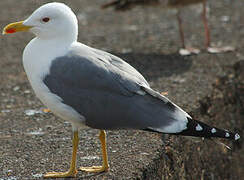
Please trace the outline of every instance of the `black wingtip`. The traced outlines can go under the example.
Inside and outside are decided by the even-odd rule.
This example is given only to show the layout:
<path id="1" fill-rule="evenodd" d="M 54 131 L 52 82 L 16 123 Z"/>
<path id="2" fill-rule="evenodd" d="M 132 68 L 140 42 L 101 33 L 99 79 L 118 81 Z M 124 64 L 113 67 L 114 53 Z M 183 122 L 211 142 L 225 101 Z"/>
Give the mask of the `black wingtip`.
<path id="1" fill-rule="evenodd" d="M 176 133 L 174 134 L 179 135 L 192 136 L 209 138 L 214 137 L 216 137 L 230 139 L 237 141 L 236 140 L 240 139 L 240 135 L 236 133 L 228 132 L 230 131 L 220 129 L 215 127 L 211 127 L 208 125 L 202 122 L 188 118 L 187 129 L 183 130 L 182 132 Z"/>

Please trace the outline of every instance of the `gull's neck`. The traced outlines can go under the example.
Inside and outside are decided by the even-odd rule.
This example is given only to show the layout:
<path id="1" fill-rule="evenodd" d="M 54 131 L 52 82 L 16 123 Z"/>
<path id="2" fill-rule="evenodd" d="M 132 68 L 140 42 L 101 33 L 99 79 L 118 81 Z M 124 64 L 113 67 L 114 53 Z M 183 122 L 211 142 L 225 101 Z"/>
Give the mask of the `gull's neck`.
<path id="1" fill-rule="evenodd" d="M 50 49 L 56 50 L 60 49 L 64 50 L 68 48 L 69 48 L 72 43 L 76 42 L 76 38 L 69 38 L 61 37 L 49 39 L 35 37 L 28 45 L 29 46 L 30 44 L 31 48 L 39 48 Z M 52 52 L 50 50 L 48 51 Z"/>
<path id="2" fill-rule="evenodd" d="M 49 73 L 49 69 L 53 60 L 57 57 L 62 56 L 64 56 L 69 50 L 72 44 L 76 42 L 72 40 L 68 40 L 64 38 L 59 38 L 45 39 L 39 38 L 35 37 L 37 38 L 32 39 L 26 47 L 23 53 L 23 62 L 24 68 L 30 81 L 34 78 L 43 78 L 44 75 Z"/>

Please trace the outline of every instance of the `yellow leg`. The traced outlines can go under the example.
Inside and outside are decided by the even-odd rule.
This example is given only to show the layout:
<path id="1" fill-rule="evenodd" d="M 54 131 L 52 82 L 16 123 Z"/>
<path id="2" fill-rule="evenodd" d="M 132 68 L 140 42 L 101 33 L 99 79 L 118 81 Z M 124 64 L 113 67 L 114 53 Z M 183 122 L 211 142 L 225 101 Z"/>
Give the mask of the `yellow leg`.
<path id="1" fill-rule="evenodd" d="M 102 166 L 98 166 L 86 167 L 80 167 L 80 170 L 88 172 L 92 172 L 97 173 L 101 172 L 108 171 L 109 167 L 108 162 L 107 152 L 106 143 L 106 132 L 103 130 L 101 130 L 99 135 L 100 143 L 101 141 L 102 152 L 103 158 L 103 162 Z"/>
<path id="2" fill-rule="evenodd" d="M 50 172 L 44 175 L 44 178 L 60 178 L 71 177 L 75 177 L 78 171 L 77 172 L 76 165 L 76 158 L 78 146 L 79 139 L 78 136 L 78 131 L 75 131 L 73 134 L 73 141 L 72 139 L 73 149 L 72 158 L 70 166 L 70 169 L 66 172 Z"/>

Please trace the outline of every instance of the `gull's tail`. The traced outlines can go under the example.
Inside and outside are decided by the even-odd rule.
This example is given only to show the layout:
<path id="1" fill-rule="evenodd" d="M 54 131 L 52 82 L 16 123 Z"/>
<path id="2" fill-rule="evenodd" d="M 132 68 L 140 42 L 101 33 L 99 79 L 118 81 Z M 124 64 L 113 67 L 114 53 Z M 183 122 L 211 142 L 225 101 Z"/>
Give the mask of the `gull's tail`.
<path id="1" fill-rule="evenodd" d="M 171 101 L 167 98 L 161 94 L 155 91 L 150 88 L 143 86 L 143 90 L 151 96 L 150 101 L 150 106 L 146 106 L 147 108 L 143 110 L 145 111 L 150 108 L 150 114 L 154 115 L 150 120 L 149 125 L 145 128 L 143 130 L 151 131 L 156 132 L 170 134 L 189 136 L 202 137 L 208 138 L 215 137 L 237 140 L 240 138 L 239 134 L 230 132 L 226 130 L 224 130 L 214 127 L 212 127 L 202 122 L 192 119 L 192 117 Z"/>

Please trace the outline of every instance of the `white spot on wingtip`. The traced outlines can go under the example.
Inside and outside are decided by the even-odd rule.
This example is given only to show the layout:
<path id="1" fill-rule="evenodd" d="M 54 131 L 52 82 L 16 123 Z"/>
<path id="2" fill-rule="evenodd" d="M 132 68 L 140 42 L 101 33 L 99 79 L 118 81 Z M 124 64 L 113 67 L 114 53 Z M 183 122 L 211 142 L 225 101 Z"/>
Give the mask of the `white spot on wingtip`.
<path id="1" fill-rule="evenodd" d="M 235 136 L 235 140 L 236 140 L 240 139 L 240 135 L 236 133 Z"/>
<path id="2" fill-rule="evenodd" d="M 226 131 L 225 137 L 230 137 L 230 134 L 227 132 Z"/>
<path id="3" fill-rule="evenodd" d="M 198 124 L 196 127 L 196 131 L 202 131 L 204 129 Z"/>
<path id="4" fill-rule="evenodd" d="M 211 133 L 216 133 L 216 129 L 214 128 L 212 128 L 211 131 Z"/>

